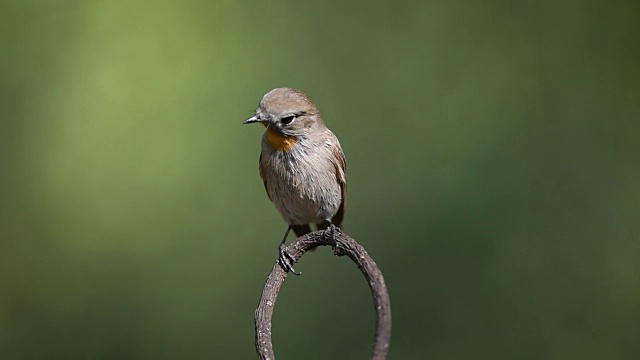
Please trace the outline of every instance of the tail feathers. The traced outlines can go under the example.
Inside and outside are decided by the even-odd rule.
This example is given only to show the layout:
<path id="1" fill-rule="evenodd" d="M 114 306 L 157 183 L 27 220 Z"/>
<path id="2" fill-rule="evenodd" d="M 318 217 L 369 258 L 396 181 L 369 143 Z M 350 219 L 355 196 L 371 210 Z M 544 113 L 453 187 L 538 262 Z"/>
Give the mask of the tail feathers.
<path id="1" fill-rule="evenodd" d="M 292 229 L 298 238 L 299 237 L 300 237 L 311 232 L 311 229 L 308 223 L 307 225 L 292 225 Z M 325 230 L 329 227 L 330 223 L 328 221 L 324 221 L 324 222 L 316 224 L 319 231 L 320 230 Z M 315 251 L 315 247 L 314 249 L 311 249 L 311 251 Z"/>
<path id="2" fill-rule="evenodd" d="M 292 225 L 292 229 L 298 238 L 299 237 L 300 237 L 311 232 L 311 229 L 309 225 L 307 224 L 303 225 Z"/>
<path id="3" fill-rule="evenodd" d="M 329 222 L 325 221 L 317 224 L 316 223 L 318 231 L 319 230 L 326 230 L 328 227 L 329 226 Z"/>
<path id="4" fill-rule="evenodd" d="M 325 222 L 319 223 L 317 225 L 318 230 L 325 230 L 329 227 L 330 223 L 327 221 L 323 221 Z M 336 227 L 340 228 L 340 223 L 333 222 L 333 223 Z M 341 218 L 340 220 L 342 220 Z"/>
<path id="5" fill-rule="evenodd" d="M 309 224 L 304 224 L 306 225 L 292 225 L 292 229 L 296 235 L 296 237 L 300 237 L 309 233 L 312 232 L 312 231 Z M 325 221 L 320 223 L 316 224 L 318 230 L 325 230 L 329 227 L 330 223 L 327 221 Z M 338 228 L 339 226 L 340 225 L 334 223 Z"/>

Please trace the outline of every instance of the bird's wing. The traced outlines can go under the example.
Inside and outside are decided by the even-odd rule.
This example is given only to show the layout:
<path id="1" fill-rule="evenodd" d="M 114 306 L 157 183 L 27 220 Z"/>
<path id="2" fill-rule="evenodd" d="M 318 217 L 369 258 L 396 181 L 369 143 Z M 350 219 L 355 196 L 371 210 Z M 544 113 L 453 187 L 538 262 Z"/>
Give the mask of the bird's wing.
<path id="1" fill-rule="evenodd" d="M 262 154 L 260 154 L 259 163 L 259 173 L 264 185 L 266 193 L 269 198 L 269 200 L 273 201 L 269 193 L 267 185 L 267 182 L 264 169 L 263 168 Z"/>
<path id="2" fill-rule="evenodd" d="M 334 160 L 333 162 L 335 167 L 336 174 L 336 178 L 341 188 L 341 204 L 336 214 L 332 219 L 333 224 L 339 227 L 341 226 L 344 216 L 345 211 L 346 195 L 347 186 L 346 179 L 346 161 L 343 152 L 339 143 L 336 138 L 336 145 L 333 147 L 332 152 Z"/>

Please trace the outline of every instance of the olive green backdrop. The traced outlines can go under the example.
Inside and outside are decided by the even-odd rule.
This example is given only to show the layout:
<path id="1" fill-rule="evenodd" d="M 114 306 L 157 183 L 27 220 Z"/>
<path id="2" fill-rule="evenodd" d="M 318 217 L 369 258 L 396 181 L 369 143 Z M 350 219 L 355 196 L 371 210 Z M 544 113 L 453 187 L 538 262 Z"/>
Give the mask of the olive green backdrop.
<path id="1" fill-rule="evenodd" d="M 339 136 L 347 157 L 349 189 L 345 230 L 365 246 L 383 270 L 392 297 L 394 328 L 389 359 L 637 359 L 640 355 L 640 26 L 638 1 L 451 2 L 447 1 L 368 2 L 112 1 L 4 1 L 0 7 L 0 359 L 253 359 L 253 315 L 266 277 L 277 256 L 276 246 L 286 227 L 264 192 L 257 167 L 262 127 L 240 125 L 252 113 L 264 93 L 277 86 L 292 86 L 307 92 L 321 110 L 329 127 Z M 279 359 L 366 359 L 370 352 L 375 317 L 366 283 L 351 262 L 325 248 L 304 257 L 297 267 L 304 275 L 286 280 L 273 321 L 275 351 Z"/>

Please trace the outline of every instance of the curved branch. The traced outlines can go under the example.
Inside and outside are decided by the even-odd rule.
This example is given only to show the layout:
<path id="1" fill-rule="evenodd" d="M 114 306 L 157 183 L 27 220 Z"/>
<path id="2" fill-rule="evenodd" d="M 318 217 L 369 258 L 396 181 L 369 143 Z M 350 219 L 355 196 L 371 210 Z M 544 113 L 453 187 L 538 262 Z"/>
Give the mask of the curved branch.
<path id="1" fill-rule="evenodd" d="M 381 271 L 362 246 L 346 234 L 338 230 L 336 234 L 336 241 L 337 245 L 334 251 L 337 256 L 347 256 L 354 261 L 365 277 L 371 290 L 376 314 L 376 328 L 373 352 L 371 359 L 376 360 L 384 360 L 387 354 L 391 335 L 391 312 L 389 295 Z M 256 333 L 255 344 L 259 359 L 266 360 L 275 360 L 272 342 L 272 334 L 271 321 L 275 305 L 279 292 L 287 274 L 280 265 L 276 262 L 266 281 L 258 307 L 255 312 L 255 323 Z M 316 231 L 300 237 L 286 249 L 296 262 L 308 251 L 318 246 L 333 245 L 332 240 L 323 235 L 325 231 Z"/>

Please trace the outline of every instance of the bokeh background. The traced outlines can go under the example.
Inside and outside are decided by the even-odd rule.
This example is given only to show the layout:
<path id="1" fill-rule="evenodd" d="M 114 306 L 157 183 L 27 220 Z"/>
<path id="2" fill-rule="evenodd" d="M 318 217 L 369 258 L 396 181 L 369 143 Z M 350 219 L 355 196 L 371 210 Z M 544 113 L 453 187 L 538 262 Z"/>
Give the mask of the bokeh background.
<path id="1" fill-rule="evenodd" d="M 345 231 L 362 243 L 383 270 L 392 297 L 394 330 L 389 359 L 636 359 L 640 357 L 640 26 L 640 3 L 635 0 L 608 2 L 570 0 L 533 2 L 474 1 L 270 2 L 214 1 L 4 1 L 0 6 L 0 359 L 254 359 L 253 313 L 286 226 L 265 194 L 256 168 L 263 127 L 241 125 L 268 90 L 284 85 L 307 91 L 341 141 L 347 157 L 349 190 Z M 282 359 L 366 359 L 370 354 L 375 316 L 365 281 L 347 258 L 337 258 L 326 248 L 304 257 L 298 267 L 305 275 L 286 280 L 273 320 L 275 352 Z"/>

